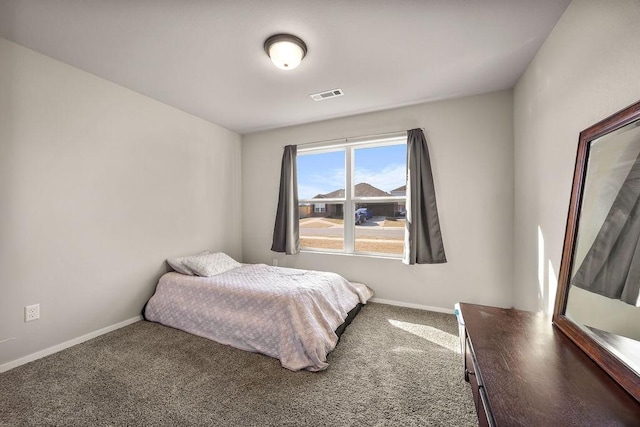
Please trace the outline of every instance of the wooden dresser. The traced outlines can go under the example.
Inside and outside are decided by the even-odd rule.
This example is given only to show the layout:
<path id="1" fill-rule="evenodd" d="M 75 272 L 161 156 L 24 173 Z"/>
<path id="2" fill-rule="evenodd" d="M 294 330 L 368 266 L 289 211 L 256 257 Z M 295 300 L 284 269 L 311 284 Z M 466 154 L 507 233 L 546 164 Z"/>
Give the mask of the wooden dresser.
<path id="1" fill-rule="evenodd" d="M 640 426 L 640 404 L 628 394 L 566 336 L 554 327 L 550 316 L 524 311 L 461 303 L 458 315 L 463 339 L 465 377 L 471 384 L 480 426 Z"/>

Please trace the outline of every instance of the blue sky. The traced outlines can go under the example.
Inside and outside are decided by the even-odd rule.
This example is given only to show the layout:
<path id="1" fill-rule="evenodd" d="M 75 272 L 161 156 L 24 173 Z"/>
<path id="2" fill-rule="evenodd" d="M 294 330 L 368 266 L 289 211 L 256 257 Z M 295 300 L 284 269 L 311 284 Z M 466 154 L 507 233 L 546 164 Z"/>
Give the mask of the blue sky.
<path id="1" fill-rule="evenodd" d="M 366 182 L 380 189 L 388 192 L 405 184 L 406 180 L 406 144 L 370 148 L 355 149 L 355 161 L 354 180 L 355 184 Z M 300 200 L 311 198 L 318 194 L 325 194 L 335 190 L 345 188 L 345 151 L 340 151 L 308 155 L 299 154 L 297 158 L 298 176 L 298 191 Z"/>

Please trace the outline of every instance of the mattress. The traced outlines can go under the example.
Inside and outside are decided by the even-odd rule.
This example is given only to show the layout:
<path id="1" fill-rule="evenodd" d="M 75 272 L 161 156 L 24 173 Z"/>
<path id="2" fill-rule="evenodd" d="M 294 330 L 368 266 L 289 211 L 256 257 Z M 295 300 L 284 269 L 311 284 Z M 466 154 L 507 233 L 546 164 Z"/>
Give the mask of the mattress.
<path id="1" fill-rule="evenodd" d="M 148 302 L 144 313 L 147 320 L 153 321 L 247 351 L 257 352 L 279 359 L 282 366 L 293 371 L 302 370 L 319 371 L 329 367 L 325 357 L 337 345 L 339 328 L 347 320 L 349 312 L 361 304 L 365 304 L 374 295 L 367 286 L 349 281 L 334 273 L 275 267 L 262 264 L 253 264 L 242 266 L 211 277 L 189 276 L 173 272 L 167 273 L 161 277 L 154 295 Z"/>

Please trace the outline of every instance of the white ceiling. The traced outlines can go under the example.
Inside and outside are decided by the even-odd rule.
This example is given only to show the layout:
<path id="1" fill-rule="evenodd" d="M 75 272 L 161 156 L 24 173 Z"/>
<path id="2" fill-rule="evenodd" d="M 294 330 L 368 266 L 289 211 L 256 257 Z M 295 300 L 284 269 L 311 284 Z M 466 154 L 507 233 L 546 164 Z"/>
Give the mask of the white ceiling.
<path id="1" fill-rule="evenodd" d="M 489 92 L 513 87 L 571 0 L 196 0 L 0 0 L 0 36 L 237 132 L 244 133 L 436 100 Z M 296 34 L 308 44 L 308 54 L 299 67 L 291 71 L 282 71 L 273 66 L 263 50 L 263 42 L 269 35 L 282 32 Z M 336 88 L 344 89 L 344 96 L 317 102 L 310 99 L 309 94 Z"/>

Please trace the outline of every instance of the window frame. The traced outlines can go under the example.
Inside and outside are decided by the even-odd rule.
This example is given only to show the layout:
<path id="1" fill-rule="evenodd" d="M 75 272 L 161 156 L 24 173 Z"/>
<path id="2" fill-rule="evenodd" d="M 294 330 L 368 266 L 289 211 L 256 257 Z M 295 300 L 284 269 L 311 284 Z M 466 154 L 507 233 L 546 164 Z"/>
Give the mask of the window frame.
<path id="1" fill-rule="evenodd" d="M 402 202 L 407 200 L 406 196 L 372 197 L 354 197 L 355 184 L 354 180 L 355 164 L 355 150 L 366 148 L 377 148 L 395 145 L 407 145 L 406 132 L 397 135 L 380 138 L 364 138 L 351 142 L 342 140 L 338 143 L 312 144 L 306 147 L 298 147 L 297 156 L 301 156 L 340 151 L 344 152 L 344 162 L 345 180 L 344 185 L 345 193 L 343 198 L 321 198 L 299 199 L 298 206 L 305 203 L 324 203 L 328 204 L 335 203 L 343 203 L 343 250 L 300 247 L 301 252 L 315 252 L 401 259 L 403 255 L 375 252 L 356 251 L 356 234 L 355 215 L 356 205 L 362 203 L 372 204 Z"/>

